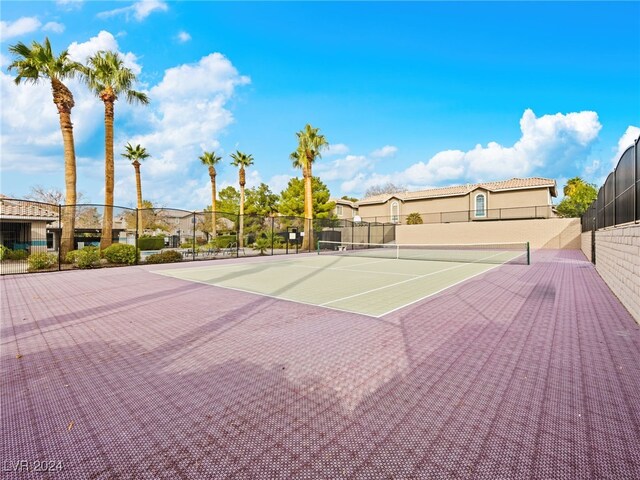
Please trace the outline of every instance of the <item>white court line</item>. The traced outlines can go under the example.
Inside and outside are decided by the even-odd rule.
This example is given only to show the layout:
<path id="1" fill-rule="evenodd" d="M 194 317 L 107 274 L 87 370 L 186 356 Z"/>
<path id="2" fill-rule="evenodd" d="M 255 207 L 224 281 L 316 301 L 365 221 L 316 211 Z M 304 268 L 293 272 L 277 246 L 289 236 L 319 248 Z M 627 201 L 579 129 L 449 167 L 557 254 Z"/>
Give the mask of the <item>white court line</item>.
<path id="1" fill-rule="evenodd" d="M 474 264 L 472 263 L 467 263 L 459 265 L 445 269 L 440 270 L 398 282 L 388 285 L 376 288 L 363 292 L 356 294 L 351 295 L 327 302 L 318 305 L 325 306 L 329 304 L 334 303 L 356 297 L 368 294 L 377 291 L 392 287 L 406 283 L 412 281 L 434 275 L 441 272 L 448 271 L 463 267 L 467 265 Z M 481 261 L 486 260 L 503 253 L 502 252 L 488 257 L 484 257 Z M 480 262 L 473 262 L 475 263 L 481 263 Z"/>
<path id="2" fill-rule="evenodd" d="M 236 291 L 260 296 L 282 301 L 290 302 L 309 306 L 326 308 L 333 310 L 357 315 L 361 315 L 374 318 L 380 318 L 380 316 L 363 312 L 356 310 L 350 310 L 342 308 L 326 306 L 299 300 L 295 300 L 274 295 L 233 287 L 226 286 L 205 281 L 200 280 L 188 279 L 156 271 L 157 272 L 149 272 L 159 275 L 179 280 L 190 282 L 198 283 L 212 287 L 214 287 Z"/>
<path id="3" fill-rule="evenodd" d="M 450 285 L 446 286 L 439 290 L 431 293 L 418 299 L 412 301 L 403 305 L 392 309 L 381 314 L 377 316 L 377 319 L 401 309 L 409 306 L 426 299 L 430 297 L 440 293 L 450 288 L 462 283 L 475 277 L 483 274 L 503 265 L 505 264 L 497 264 L 493 266 L 475 274 L 471 276 L 462 279 Z"/>

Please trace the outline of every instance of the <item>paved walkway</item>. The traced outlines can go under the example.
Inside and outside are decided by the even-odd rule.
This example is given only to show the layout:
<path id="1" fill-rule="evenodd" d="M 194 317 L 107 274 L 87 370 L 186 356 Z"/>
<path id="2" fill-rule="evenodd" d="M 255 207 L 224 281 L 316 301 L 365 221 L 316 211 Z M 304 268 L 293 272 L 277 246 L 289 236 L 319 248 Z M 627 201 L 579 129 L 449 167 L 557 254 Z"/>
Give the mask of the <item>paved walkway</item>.
<path id="1" fill-rule="evenodd" d="M 563 478 L 640 479 L 640 329 L 579 251 L 535 251 L 532 266 L 503 266 L 435 296 L 379 319 L 292 303 L 151 274 L 152 266 L 2 277 L 1 341 L 1 478 L 412 478 L 558 479 Z M 36 467 L 59 470 L 47 476 L 25 470 Z"/>

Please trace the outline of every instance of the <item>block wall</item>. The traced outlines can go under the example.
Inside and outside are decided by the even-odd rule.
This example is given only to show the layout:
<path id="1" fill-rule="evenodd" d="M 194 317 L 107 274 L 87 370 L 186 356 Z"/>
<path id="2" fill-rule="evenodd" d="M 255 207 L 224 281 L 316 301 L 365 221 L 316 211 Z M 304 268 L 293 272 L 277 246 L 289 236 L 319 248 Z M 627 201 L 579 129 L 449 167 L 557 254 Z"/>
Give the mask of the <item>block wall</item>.
<path id="1" fill-rule="evenodd" d="M 640 224 L 622 226 L 596 231 L 596 270 L 639 324 L 640 322 Z"/>

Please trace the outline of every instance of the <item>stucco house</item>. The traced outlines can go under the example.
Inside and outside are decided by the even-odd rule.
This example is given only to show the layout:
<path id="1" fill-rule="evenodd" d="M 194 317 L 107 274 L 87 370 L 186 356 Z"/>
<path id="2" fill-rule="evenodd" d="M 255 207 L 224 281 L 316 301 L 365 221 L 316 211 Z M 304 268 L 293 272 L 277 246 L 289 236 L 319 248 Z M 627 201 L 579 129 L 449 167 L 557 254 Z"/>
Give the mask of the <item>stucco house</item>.
<path id="1" fill-rule="evenodd" d="M 364 221 L 404 224 L 408 215 L 412 213 L 419 213 L 423 223 L 438 223 L 535 218 L 549 218 L 555 216 L 553 208 L 553 198 L 557 197 L 556 180 L 538 177 L 529 178 L 513 178 L 509 180 L 471 184 L 379 195 L 354 202 L 340 199 L 333 199 L 336 203 L 335 215 L 339 218 L 350 219 L 357 215 Z"/>
<path id="2" fill-rule="evenodd" d="M 0 244 L 12 250 L 26 250 L 32 253 L 57 248 L 55 236 L 51 233 L 50 228 L 58 223 L 58 210 L 57 206 L 27 201 L 10 199 L 0 194 Z"/>

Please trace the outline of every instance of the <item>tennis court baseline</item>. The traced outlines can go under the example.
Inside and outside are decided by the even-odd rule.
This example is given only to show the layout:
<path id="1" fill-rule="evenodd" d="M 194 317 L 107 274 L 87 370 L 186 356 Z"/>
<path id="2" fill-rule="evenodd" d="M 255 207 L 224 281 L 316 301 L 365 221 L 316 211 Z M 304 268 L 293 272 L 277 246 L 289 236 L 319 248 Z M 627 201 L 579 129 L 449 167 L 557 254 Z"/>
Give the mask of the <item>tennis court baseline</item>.
<path id="1" fill-rule="evenodd" d="M 253 261 L 249 259 L 241 262 L 224 264 L 216 262 L 203 267 L 156 270 L 154 273 L 219 287 L 238 290 L 279 299 L 379 317 L 418 301 L 521 256 L 523 252 L 503 251 L 483 255 L 484 261 L 475 261 L 450 259 L 443 261 L 399 258 L 382 256 L 374 249 L 352 251 L 339 249 L 331 251 L 332 255 L 310 255 L 284 259 L 272 257 L 266 261 Z"/>

